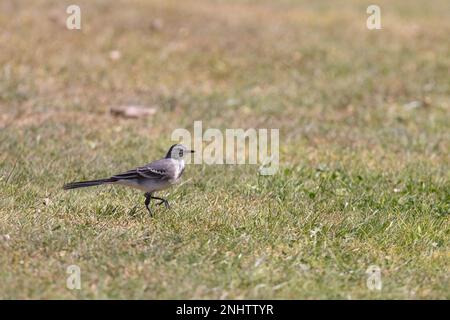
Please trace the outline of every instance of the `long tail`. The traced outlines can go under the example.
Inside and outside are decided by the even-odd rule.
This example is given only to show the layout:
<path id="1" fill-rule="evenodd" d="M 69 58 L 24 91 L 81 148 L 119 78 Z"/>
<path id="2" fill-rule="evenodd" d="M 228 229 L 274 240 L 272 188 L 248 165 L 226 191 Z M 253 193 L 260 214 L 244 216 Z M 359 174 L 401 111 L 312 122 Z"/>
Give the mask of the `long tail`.
<path id="1" fill-rule="evenodd" d="M 76 182 L 72 182 L 64 185 L 63 188 L 65 190 L 80 188 L 87 187 L 95 186 L 104 184 L 114 182 L 115 180 L 111 178 L 107 178 L 109 179 L 102 179 L 86 181 Z"/>

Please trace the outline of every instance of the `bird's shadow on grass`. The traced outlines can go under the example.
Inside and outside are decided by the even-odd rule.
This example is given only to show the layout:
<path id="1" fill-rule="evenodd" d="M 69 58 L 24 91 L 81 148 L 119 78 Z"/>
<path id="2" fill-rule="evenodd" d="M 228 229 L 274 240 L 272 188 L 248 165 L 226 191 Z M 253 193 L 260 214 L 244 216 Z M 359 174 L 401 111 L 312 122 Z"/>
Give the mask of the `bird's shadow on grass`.
<path id="1" fill-rule="evenodd" d="M 134 206 L 130 208 L 124 208 L 123 206 L 117 205 L 107 204 L 102 206 L 95 209 L 95 213 L 99 216 L 107 217 L 111 217 L 128 216 L 132 218 L 142 218 L 145 214 L 144 210 L 137 205 Z"/>
<path id="2" fill-rule="evenodd" d="M 142 220 L 146 218 L 149 214 L 147 210 L 140 205 L 135 205 L 130 208 L 127 208 L 120 205 L 107 204 L 102 206 L 95 208 L 95 214 L 100 217 L 116 218 L 123 217 L 127 216 L 133 219 Z M 153 212 L 158 209 L 152 208 Z"/>
<path id="3" fill-rule="evenodd" d="M 119 214 L 119 209 L 118 211 L 119 206 L 115 206 L 111 204 L 107 204 L 100 207 L 97 207 L 95 210 L 96 215 L 101 216 L 107 216 L 111 217 L 115 216 Z"/>
<path id="4" fill-rule="evenodd" d="M 138 205 L 134 205 L 133 207 L 127 210 L 126 209 L 126 213 L 129 217 L 134 218 L 142 218 L 146 215 L 144 214 L 148 214 L 147 211 L 143 212 L 145 211 Z"/>

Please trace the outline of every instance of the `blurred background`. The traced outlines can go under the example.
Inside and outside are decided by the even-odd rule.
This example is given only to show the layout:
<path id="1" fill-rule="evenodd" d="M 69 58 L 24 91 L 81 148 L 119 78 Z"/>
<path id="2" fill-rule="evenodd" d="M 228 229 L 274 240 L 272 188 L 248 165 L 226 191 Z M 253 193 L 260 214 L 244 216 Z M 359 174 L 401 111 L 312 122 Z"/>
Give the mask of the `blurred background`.
<path id="1" fill-rule="evenodd" d="M 448 23 L 448 2 L 437 0 L 431 5 L 425 1 L 380 1 L 383 29 L 370 31 L 366 27 L 368 2 L 362 1 L 235 1 L 100 1 L 80 1 L 82 29 L 69 31 L 66 26 L 68 1 L 2 1 L 1 8 L 1 101 L 3 126 L 12 123 L 23 126 L 64 124 L 65 131 L 81 126 L 94 133 L 99 127 L 85 125 L 111 121 L 119 128 L 129 125 L 109 116 L 110 107 L 131 104 L 157 106 L 159 112 L 153 119 L 131 125 L 138 128 L 136 133 L 167 136 L 175 127 L 191 127 L 194 119 L 206 120 L 211 127 L 275 127 L 283 129 L 286 144 L 291 139 L 312 143 L 355 144 L 379 146 L 381 137 L 398 127 L 393 137 L 401 138 L 387 148 L 397 148 L 406 142 L 411 150 L 429 148 L 437 143 L 438 135 L 430 138 L 436 143 L 426 146 L 423 136 L 427 134 L 427 127 L 443 120 L 448 111 L 448 62 L 449 58 Z M 410 118 L 422 128 L 414 140 L 404 131 L 406 124 L 398 120 Z M 433 122 L 426 121 L 431 109 Z M 79 130 L 78 135 L 87 136 Z"/>

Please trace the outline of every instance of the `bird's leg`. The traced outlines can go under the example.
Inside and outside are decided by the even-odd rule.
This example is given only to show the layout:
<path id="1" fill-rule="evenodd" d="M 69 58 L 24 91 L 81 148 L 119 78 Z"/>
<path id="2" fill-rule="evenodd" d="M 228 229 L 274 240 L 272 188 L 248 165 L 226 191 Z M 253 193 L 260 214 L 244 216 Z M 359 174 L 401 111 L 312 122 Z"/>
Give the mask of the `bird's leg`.
<path id="1" fill-rule="evenodd" d="M 145 193 L 145 205 L 151 217 L 152 215 L 152 213 L 150 208 L 149 205 L 152 198 L 152 197 L 151 193 Z"/>
<path id="2" fill-rule="evenodd" d="M 159 205 L 164 204 L 167 209 L 171 208 L 170 207 L 169 202 L 165 199 L 158 197 L 156 197 L 152 196 L 151 198 L 156 200 L 160 200 L 161 201 L 157 204 Z"/>

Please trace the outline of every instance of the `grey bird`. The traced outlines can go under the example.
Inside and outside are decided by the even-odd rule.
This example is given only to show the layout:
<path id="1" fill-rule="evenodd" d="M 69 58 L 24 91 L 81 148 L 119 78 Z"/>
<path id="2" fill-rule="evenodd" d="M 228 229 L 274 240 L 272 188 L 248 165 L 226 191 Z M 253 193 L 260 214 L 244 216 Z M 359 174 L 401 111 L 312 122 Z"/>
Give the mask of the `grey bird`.
<path id="1" fill-rule="evenodd" d="M 166 189 L 179 182 L 185 168 L 184 156 L 189 153 L 193 153 L 193 150 L 188 150 L 183 144 L 176 144 L 171 146 L 169 150 L 164 158 L 122 173 L 112 176 L 109 178 L 69 183 L 63 186 L 64 190 L 108 184 L 126 186 L 138 189 L 145 192 L 145 205 L 151 216 L 152 213 L 149 206 L 151 199 L 160 200 L 159 205 L 164 204 L 166 208 L 170 208 L 169 202 L 165 199 L 153 196 L 155 192 Z"/>

